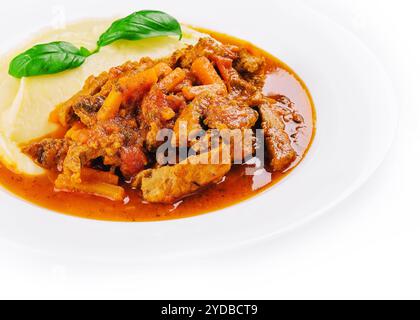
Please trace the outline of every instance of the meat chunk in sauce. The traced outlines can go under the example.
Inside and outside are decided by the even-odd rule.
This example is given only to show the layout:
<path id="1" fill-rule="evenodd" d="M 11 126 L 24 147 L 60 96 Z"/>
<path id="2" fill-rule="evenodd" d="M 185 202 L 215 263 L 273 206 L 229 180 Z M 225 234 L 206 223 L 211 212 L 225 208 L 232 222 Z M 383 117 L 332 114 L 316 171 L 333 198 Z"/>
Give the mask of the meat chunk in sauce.
<path id="1" fill-rule="evenodd" d="M 214 98 L 214 94 L 212 93 L 205 92 L 195 98 L 188 106 L 187 105 L 184 109 L 180 114 L 175 124 L 173 137 L 172 142 L 172 146 L 185 146 L 191 140 L 198 135 L 204 130 L 202 126 L 202 119 L 205 112 L 208 107 Z"/>
<path id="2" fill-rule="evenodd" d="M 238 59 L 235 62 L 234 68 L 240 73 L 247 75 L 251 75 L 260 74 L 263 72 L 263 67 L 264 69 L 265 62 L 264 58 L 255 56 L 250 53 L 245 49 L 241 49 L 239 53 Z"/>
<path id="3" fill-rule="evenodd" d="M 285 125 L 282 118 L 282 114 L 274 104 L 266 103 L 259 107 L 262 121 L 262 127 L 264 131 L 267 151 L 270 158 L 270 166 L 276 171 L 284 171 L 289 168 L 292 163 L 296 160 L 297 155 L 291 144 L 290 138 L 285 130 Z"/>
<path id="4" fill-rule="evenodd" d="M 145 200 L 151 203 L 172 203 L 201 189 L 213 183 L 220 181 L 231 169 L 232 165 L 230 159 L 225 163 L 210 164 L 214 154 L 218 160 L 223 148 L 214 150 L 213 153 L 190 157 L 185 161 L 174 166 L 168 166 L 150 170 L 144 171 L 138 179 L 137 184 L 141 186 L 142 195 Z"/>
<path id="5" fill-rule="evenodd" d="M 198 43 L 194 46 L 190 46 L 175 53 L 169 60 L 173 65 L 178 65 L 183 68 L 190 69 L 195 61 L 199 58 L 204 57 L 208 58 L 213 55 L 217 55 L 223 57 L 234 59 L 238 57 L 239 48 L 232 46 L 223 45 L 215 40 L 206 36 L 205 38 L 200 39 Z"/>
<path id="6" fill-rule="evenodd" d="M 54 170 L 58 168 L 62 168 L 63 163 L 66 156 L 69 148 L 69 144 L 67 140 L 63 139 L 46 139 L 40 142 L 34 143 L 23 149 L 23 152 L 30 156 L 39 166 L 48 170 Z"/>
<path id="7" fill-rule="evenodd" d="M 247 106 L 241 106 L 234 101 L 230 101 L 227 99 L 216 99 L 208 107 L 205 112 L 205 118 L 204 122 L 209 128 L 222 130 L 223 129 L 250 129 L 254 127 L 259 117 L 258 112 Z"/>

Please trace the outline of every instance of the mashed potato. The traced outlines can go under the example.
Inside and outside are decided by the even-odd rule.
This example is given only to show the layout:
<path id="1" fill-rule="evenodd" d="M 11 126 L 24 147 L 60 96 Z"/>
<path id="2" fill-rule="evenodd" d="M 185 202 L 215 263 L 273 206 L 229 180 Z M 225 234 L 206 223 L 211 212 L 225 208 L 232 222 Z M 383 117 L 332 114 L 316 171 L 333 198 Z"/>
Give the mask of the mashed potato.
<path id="1" fill-rule="evenodd" d="M 13 57 L 36 44 L 57 41 L 68 41 L 77 46 L 94 49 L 98 38 L 111 24 L 112 20 L 92 20 L 73 24 L 62 30 L 51 30 L 37 36 L 17 50 L 0 59 L 0 160 L 10 169 L 18 173 L 33 175 L 41 175 L 44 171 L 33 163 L 34 162 L 21 152 L 20 146 L 28 142 L 46 135 L 56 130 L 56 126 L 48 121 L 50 112 L 60 103 L 68 99 L 81 89 L 86 79 L 91 75 L 95 75 L 131 60 L 138 60 L 142 57 L 161 58 L 169 55 L 174 51 L 189 44 L 194 44 L 204 35 L 188 28 L 183 26 L 184 37 L 181 42 L 172 37 L 168 37 L 138 41 L 119 41 L 109 46 L 102 48 L 99 53 L 88 58 L 84 65 L 76 69 L 53 75 L 42 76 L 20 79 L 16 79 L 8 75 L 8 65 Z"/>

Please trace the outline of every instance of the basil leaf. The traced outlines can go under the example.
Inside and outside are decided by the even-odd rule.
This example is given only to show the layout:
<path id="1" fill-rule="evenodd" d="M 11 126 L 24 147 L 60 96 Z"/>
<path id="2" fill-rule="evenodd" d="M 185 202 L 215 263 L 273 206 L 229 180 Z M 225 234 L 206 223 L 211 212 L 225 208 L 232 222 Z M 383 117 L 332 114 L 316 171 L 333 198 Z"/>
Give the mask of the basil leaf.
<path id="1" fill-rule="evenodd" d="M 91 53 L 87 49 L 83 48 L 80 49 L 67 42 L 54 42 L 50 43 L 37 45 L 14 58 L 10 64 L 9 69 L 9 74 L 17 78 L 59 73 L 63 71 L 76 68 L 82 65 Z"/>
<path id="2" fill-rule="evenodd" d="M 148 38 L 152 38 L 164 36 L 179 36 L 180 40 L 182 37 L 182 32 L 180 24 L 177 20 L 164 12 L 158 11 L 145 10 L 134 13 L 125 18 L 115 21 L 107 31 L 102 35 L 97 43 L 100 48 L 122 39 L 129 40 L 139 40 Z"/>

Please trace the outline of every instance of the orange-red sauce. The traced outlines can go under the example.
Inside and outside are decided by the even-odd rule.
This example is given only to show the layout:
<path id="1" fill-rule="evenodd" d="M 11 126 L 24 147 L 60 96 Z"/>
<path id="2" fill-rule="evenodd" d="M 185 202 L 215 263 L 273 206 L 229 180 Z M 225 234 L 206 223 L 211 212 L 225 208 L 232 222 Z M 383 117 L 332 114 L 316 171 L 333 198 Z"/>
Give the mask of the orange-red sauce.
<path id="1" fill-rule="evenodd" d="M 262 55 L 267 59 L 268 65 L 267 79 L 264 90 L 266 94 L 279 94 L 289 97 L 295 104 L 295 109 L 305 118 L 305 123 L 297 127 L 296 125 L 288 126 L 288 130 L 291 135 L 299 131 L 293 142 L 293 146 L 300 156 L 287 173 L 271 173 L 267 171 L 259 175 L 249 176 L 245 174 L 245 166 L 236 166 L 222 182 L 198 193 L 174 205 L 164 205 L 143 203 L 138 191 L 127 189 L 127 198 L 125 203 L 115 202 L 94 196 L 72 193 L 55 192 L 53 185 L 54 177 L 49 174 L 37 177 L 24 176 L 13 173 L 0 163 L 0 184 L 19 197 L 39 206 L 62 213 L 85 218 L 113 221 L 154 221 L 183 218 L 211 212 L 231 206 L 248 199 L 256 195 L 279 182 L 297 166 L 305 156 L 310 147 L 315 134 L 315 127 L 316 119 L 314 106 L 308 90 L 302 80 L 285 64 L 271 55 L 249 43 L 223 34 L 200 29 L 199 31 L 207 33 L 225 44 L 231 44 L 245 47 L 256 55 Z"/>

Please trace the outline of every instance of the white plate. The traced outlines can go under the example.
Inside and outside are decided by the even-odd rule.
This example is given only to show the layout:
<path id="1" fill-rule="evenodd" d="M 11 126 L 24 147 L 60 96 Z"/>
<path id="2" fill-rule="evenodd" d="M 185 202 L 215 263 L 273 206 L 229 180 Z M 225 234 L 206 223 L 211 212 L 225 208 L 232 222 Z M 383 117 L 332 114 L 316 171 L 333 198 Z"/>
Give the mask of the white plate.
<path id="1" fill-rule="evenodd" d="M 26 6 L 34 5 L 32 1 L 15 1 L 9 5 L 8 15 L 2 15 L 0 35 L 11 46 L 23 38 L 15 35 L 20 31 L 24 34 L 32 31 L 50 18 L 52 3 L 59 12 L 64 9 L 70 20 L 90 16 L 109 16 L 128 13 L 139 9 L 154 8 L 169 12 L 182 21 L 220 31 L 248 40 L 272 53 L 288 64 L 304 79 L 312 94 L 316 105 L 318 117 L 318 130 L 315 142 L 305 161 L 285 180 L 274 188 L 254 199 L 225 210 L 189 219 L 165 222 L 128 224 L 91 221 L 66 216 L 40 209 L 1 192 L 0 237 L 9 241 L 51 254 L 99 259 L 138 259 L 221 250 L 278 235 L 323 213 L 351 194 L 367 180 L 383 159 L 393 139 L 396 127 L 397 108 L 390 82 L 374 56 L 351 34 L 321 15 L 294 1 L 283 2 L 277 1 L 241 2 L 239 13 L 236 1 L 212 1 L 213 6 L 204 8 L 199 1 L 165 1 L 139 2 L 137 8 L 122 0 L 115 3 L 100 1 L 91 1 L 84 3 L 77 1 L 57 7 L 60 1 L 39 1 L 35 8 Z M 17 31 L 12 36 L 7 32 L 16 25 Z"/>

